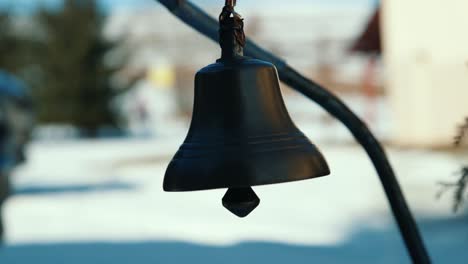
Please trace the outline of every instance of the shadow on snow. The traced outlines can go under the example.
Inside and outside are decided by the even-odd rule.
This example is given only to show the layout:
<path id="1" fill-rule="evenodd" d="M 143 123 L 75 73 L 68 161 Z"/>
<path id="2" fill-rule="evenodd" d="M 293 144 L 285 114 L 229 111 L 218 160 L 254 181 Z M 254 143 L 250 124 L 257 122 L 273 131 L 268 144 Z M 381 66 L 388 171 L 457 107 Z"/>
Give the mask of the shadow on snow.
<path id="1" fill-rule="evenodd" d="M 226 247 L 206 246 L 181 242 L 164 242 L 152 241 L 132 243 L 128 242 L 110 243 L 103 242 L 47 244 L 8 245 L 0 249 L 0 263 L 5 264 L 39 263 L 56 264 L 93 264 L 110 263 L 114 264 L 127 263 L 149 264 L 162 263 L 204 263 L 211 264 L 266 263 L 270 264 L 319 263 L 364 263 L 381 264 L 410 263 L 403 244 L 395 227 L 382 230 L 366 230 L 355 233 L 348 241 L 341 245 L 331 246 L 300 246 L 274 243 L 256 242 L 243 243 Z M 451 219 L 435 219 L 422 221 L 420 225 L 434 263 L 467 263 L 468 255 L 467 247 L 468 243 L 468 216 Z"/>
<path id="2" fill-rule="evenodd" d="M 48 186 L 42 185 L 36 185 L 16 187 L 14 188 L 13 193 L 14 196 L 31 195 L 43 195 L 71 193 L 85 193 L 98 192 L 121 191 L 127 191 L 134 190 L 138 187 L 135 185 L 130 183 L 120 182 L 107 182 L 109 183 L 87 184 L 59 185 Z"/>

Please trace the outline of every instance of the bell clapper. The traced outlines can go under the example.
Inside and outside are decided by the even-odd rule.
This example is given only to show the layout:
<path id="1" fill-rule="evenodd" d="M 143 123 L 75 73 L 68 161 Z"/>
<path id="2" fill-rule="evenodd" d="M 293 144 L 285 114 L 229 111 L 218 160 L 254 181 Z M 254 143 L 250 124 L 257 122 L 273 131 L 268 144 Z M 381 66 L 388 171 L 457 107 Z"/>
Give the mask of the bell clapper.
<path id="1" fill-rule="evenodd" d="M 259 205 L 260 201 L 259 197 L 255 193 L 251 187 L 245 187 L 243 188 L 229 188 L 228 190 L 222 199 L 222 203 L 224 207 L 234 214 L 241 218 L 243 218 L 247 216 Z"/>

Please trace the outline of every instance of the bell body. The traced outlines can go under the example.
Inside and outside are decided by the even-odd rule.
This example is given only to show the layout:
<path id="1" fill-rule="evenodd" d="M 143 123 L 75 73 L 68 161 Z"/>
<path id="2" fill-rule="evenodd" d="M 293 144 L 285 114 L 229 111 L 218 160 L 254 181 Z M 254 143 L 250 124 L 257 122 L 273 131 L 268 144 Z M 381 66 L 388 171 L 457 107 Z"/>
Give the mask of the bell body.
<path id="1" fill-rule="evenodd" d="M 329 169 L 323 157 L 316 147 L 299 131 L 292 121 L 285 107 L 280 90 L 276 68 L 270 63 L 245 57 L 229 61 L 219 61 L 200 70 L 196 75 L 194 105 L 192 122 L 186 139 L 167 168 L 164 183 L 164 191 L 190 191 L 223 188 L 237 188 L 301 180 L 322 176 L 329 174 Z"/>

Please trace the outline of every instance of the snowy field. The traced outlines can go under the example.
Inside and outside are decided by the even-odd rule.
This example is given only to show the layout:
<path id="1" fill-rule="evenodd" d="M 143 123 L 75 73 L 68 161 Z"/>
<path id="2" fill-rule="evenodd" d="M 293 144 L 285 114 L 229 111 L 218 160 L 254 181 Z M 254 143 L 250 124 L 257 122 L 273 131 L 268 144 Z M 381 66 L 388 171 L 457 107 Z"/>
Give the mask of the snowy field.
<path id="1" fill-rule="evenodd" d="M 29 162 L 14 173 L 15 194 L 7 203 L 4 211 L 7 229 L 6 245 L 0 251 L 0 263 L 187 263 L 262 263 L 303 263 L 307 262 L 328 263 L 409 263 L 403 246 L 377 177 L 364 152 L 356 145 L 330 144 L 323 140 L 317 142 L 332 168 L 332 176 L 294 183 L 265 186 L 254 188 L 261 199 L 261 205 L 246 219 L 236 218 L 221 206 L 221 199 L 225 190 L 184 193 L 164 193 L 161 187 L 166 165 L 184 137 L 182 128 L 180 133 L 165 138 L 146 140 L 89 140 L 33 143 L 28 151 Z M 438 188 L 437 181 L 449 179 L 451 174 L 458 169 L 460 161 L 446 153 L 395 149 L 390 149 L 389 154 L 411 207 L 414 212 L 435 263 L 466 263 L 468 238 L 467 216 L 451 214 L 451 195 L 446 195 L 440 201 L 435 198 Z"/>
<path id="2" fill-rule="evenodd" d="M 148 263 L 264 263 L 358 263 L 381 264 L 410 263 L 377 176 L 366 155 L 342 126 L 330 119 L 316 106 L 297 94 L 285 96 L 289 111 L 300 128 L 314 141 L 324 154 L 333 172 L 327 177 L 299 182 L 258 187 L 254 188 L 261 200 L 260 206 L 246 219 L 238 219 L 221 206 L 221 200 L 225 190 L 183 193 L 166 193 L 161 189 L 166 166 L 184 138 L 188 124 L 169 123 L 159 127 L 166 128 L 153 139 L 74 140 L 35 141 L 28 149 L 28 162 L 16 170 L 13 176 L 15 194 L 5 203 L 4 214 L 7 229 L 5 245 L 0 250 L 0 264 L 47 263 L 57 264 Z M 436 182 L 457 179 L 452 176 L 465 159 L 454 153 L 393 148 L 387 149 L 409 204 L 415 215 L 434 263 L 467 263 L 468 227 L 468 213 L 451 213 L 452 196 L 447 194 L 438 200 L 436 195 L 440 189 Z M 387 139 L 392 126 L 384 100 L 378 100 L 371 109 L 378 118 L 371 126 L 380 138 Z M 368 109 L 363 98 L 346 96 L 345 101 L 362 117 Z"/>

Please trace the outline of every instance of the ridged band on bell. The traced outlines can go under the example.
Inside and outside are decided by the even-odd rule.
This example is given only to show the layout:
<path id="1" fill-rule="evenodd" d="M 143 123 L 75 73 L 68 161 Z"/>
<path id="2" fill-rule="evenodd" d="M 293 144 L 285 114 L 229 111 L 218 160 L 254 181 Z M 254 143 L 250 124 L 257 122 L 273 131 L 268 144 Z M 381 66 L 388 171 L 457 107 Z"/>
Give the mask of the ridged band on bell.
<path id="1" fill-rule="evenodd" d="M 235 60 L 225 61 L 221 60 L 200 70 L 195 77 L 195 98 L 193 116 L 191 126 L 185 141 L 169 165 L 164 179 L 164 191 L 189 191 L 221 188 L 244 187 L 301 180 L 329 175 L 329 169 L 321 153 L 295 126 L 286 109 L 280 90 L 276 68 L 272 64 L 262 61 L 243 57 Z"/>

